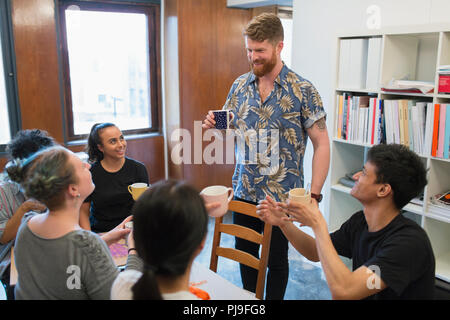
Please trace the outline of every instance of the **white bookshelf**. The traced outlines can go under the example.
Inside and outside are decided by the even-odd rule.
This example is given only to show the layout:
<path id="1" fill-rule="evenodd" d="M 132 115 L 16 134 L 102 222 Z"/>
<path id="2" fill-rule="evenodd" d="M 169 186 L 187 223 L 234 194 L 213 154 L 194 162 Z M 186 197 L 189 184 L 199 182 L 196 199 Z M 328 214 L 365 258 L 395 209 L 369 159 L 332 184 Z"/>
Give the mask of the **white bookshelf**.
<path id="1" fill-rule="evenodd" d="M 371 145 L 337 138 L 336 133 L 337 115 L 336 110 L 337 106 L 336 95 L 344 93 L 365 94 L 370 94 L 379 99 L 411 99 L 436 103 L 450 103 L 450 94 L 437 94 L 438 76 L 436 70 L 438 66 L 450 64 L 450 25 L 440 25 L 422 28 L 410 28 L 411 33 L 404 29 L 392 30 L 381 30 L 367 34 L 345 34 L 337 38 L 337 47 L 335 89 L 333 93 L 332 124 L 330 182 L 331 187 L 328 206 L 328 221 L 330 232 L 335 230 L 354 213 L 362 209 L 362 205 L 350 195 L 351 188 L 339 184 L 339 179 L 349 173 L 360 169 L 364 164 L 367 152 Z M 433 213 L 429 209 L 429 200 L 433 195 L 450 190 L 450 160 L 432 157 L 428 154 L 419 154 L 422 160 L 428 169 L 428 183 L 424 191 L 424 200 L 422 205 L 411 203 L 404 208 L 406 216 L 417 222 L 427 233 L 432 245 L 436 261 L 436 277 L 450 283 L 450 215 L 444 216 Z M 372 37 L 381 37 L 381 53 L 378 74 L 378 88 L 373 89 L 340 87 L 339 80 L 343 78 L 339 76 L 340 56 L 340 41 L 348 39 L 368 39 Z M 408 74 L 410 80 L 434 82 L 435 86 L 434 92 L 427 94 L 382 92 L 381 88 L 392 78 L 400 79 Z"/>

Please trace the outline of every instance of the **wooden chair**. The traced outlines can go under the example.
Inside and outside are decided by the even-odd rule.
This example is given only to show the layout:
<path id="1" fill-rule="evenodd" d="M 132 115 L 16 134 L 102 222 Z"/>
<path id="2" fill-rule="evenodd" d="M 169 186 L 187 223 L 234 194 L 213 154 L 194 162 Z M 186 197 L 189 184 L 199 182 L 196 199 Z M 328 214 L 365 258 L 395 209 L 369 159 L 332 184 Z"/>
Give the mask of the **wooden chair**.
<path id="1" fill-rule="evenodd" d="M 265 286 L 266 272 L 268 260 L 272 228 L 270 224 L 265 224 L 263 235 L 249 228 L 234 224 L 223 224 L 223 217 L 215 219 L 215 226 L 210 265 L 210 269 L 215 272 L 217 271 L 217 265 L 219 256 L 233 260 L 258 270 L 256 291 L 255 296 L 259 299 L 263 299 L 263 295 Z M 238 249 L 221 247 L 220 242 L 222 233 L 228 234 L 237 237 L 262 245 L 260 260 L 250 254 Z M 232 200 L 229 204 L 228 210 L 258 218 L 256 211 L 256 206 L 242 201 Z"/>

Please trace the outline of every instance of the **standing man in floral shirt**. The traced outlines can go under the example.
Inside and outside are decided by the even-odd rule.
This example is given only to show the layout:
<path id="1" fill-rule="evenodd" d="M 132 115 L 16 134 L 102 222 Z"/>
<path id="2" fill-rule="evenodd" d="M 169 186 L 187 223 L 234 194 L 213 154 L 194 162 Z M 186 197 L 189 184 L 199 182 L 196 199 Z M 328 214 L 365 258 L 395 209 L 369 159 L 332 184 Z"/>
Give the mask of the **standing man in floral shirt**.
<path id="1" fill-rule="evenodd" d="M 329 139 L 326 126 L 326 116 L 320 95 L 311 83 L 288 68 L 281 59 L 280 54 L 283 47 L 283 29 L 280 19 L 274 14 L 264 13 L 252 19 L 244 31 L 246 49 L 251 71 L 237 78 L 232 85 L 223 109 L 231 111 L 232 119 L 230 127 L 234 129 L 237 137 L 241 137 L 241 147 L 237 146 L 235 152 L 237 162 L 232 181 L 236 200 L 244 201 L 255 204 L 265 199 L 266 195 L 283 202 L 287 199 L 289 190 L 304 186 L 303 173 L 303 160 L 308 136 L 312 140 L 314 151 L 312 167 L 311 195 L 318 202 L 322 200 L 321 190 L 328 172 L 330 154 Z M 266 299 L 283 299 L 289 275 L 288 252 L 288 241 L 278 227 L 273 227 L 269 259 L 266 292 Z M 245 289 L 255 292 L 256 288 L 257 270 L 240 264 L 242 282 Z M 264 229 L 264 224 L 259 219 L 233 214 L 234 223 L 249 227 L 260 232 Z M 236 238 L 236 248 L 258 257 L 259 246 L 243 239 Z M 203 124 L 204 129 L 214 128 L 214 114 L 210 110 Z M 261 143 L 269 147 L 255 153 Z M 276 158 L 276 164 L 271 162 Z"/>

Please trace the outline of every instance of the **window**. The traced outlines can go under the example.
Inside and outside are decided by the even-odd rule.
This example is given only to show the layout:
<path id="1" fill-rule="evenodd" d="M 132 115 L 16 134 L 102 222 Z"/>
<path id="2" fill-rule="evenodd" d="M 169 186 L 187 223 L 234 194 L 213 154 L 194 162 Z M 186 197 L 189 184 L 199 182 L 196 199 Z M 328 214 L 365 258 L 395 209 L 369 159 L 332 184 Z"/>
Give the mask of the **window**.
<path id="1" fill-rule="evenodd" d="M 129 133 L 155 132 L 159 130 L 160 90 L 159 41 L 159 5 L 153 4 L 140 5 L 85 2 L 79 1 L 60 1 L 60 17 L 63 62 L 64 66 L 65 106 L 67 118 L 67 134 L 68 140 L 80 139 L 89 133 L 91 126 L 98 122 L 112 122 L 118 125 L 122 131 Z"/>
<path id="2" fill-rule="evenodd" d="M 19 112 L 17 100 L 16 86 L 14 76 L 14 66 L 12 56 L 12 49 L 13 47 L 11 38 L 10 15 L 9 1 L 2 1 L 0 4 L 0 152 L 4 152 L 6 144 L 10 141 L 13 134 L 19 130 Z"/>
<path id="3" fill-rule="evenodd" d="M 11 137 L 8 108 L 7 98 L 6 91 L 5 74 L 3 58 L 3 49 L 1 45 L 0 47 L 0 104 L 0 118 L 2 121 L 0 128 L 0 144 L 5 144 L 9 141 Z"/>
<path id="4" fill-rule="evenodd" d="M 284 47 L 281 53 L 281 58 L 290 69 L 292 66 L 292 56 L 291 58 L 292 50 L 292 40 L 293 42 L 292 33 L 293 27 L 292 12 L 292 8 L 288 7 L 278 7 L 278 16 L 280 19 L 283 26 L 284 32 Z"/>

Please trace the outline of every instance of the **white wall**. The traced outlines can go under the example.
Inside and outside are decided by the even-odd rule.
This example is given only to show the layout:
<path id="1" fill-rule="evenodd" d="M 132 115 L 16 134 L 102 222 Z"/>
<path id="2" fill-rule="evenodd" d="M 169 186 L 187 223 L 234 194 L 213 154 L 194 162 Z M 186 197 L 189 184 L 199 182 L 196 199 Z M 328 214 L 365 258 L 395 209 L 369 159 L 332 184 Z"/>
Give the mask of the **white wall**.
<path id="1" fill-rule="evenodd" d="M 336 66 L 336 56 L 337 38 L 338 34 L 363 33 L 375 32 L 367 27 L 367 22 L 369 15 L 366 11 L 369 6 L 374 5 L 378 6 L 380 10 L 380 28 L 387 28 L 403 26 L 424 25 L 450 22 L 450 0 L 314 0 L 294 0 L 293 7 L 293 24 L 292 69 L 313 83 L 321 95 L 326 112 L 330 114 L 327 120 L 328 128 L 332 128 L 332 112 Z M 310 142 L 305 155 L 304 166 L 305 184 L 311 180 L 311 169 L 312 147 Z M 330 183 L 328 179 L 323 189 L 324 195 L 324 201 L 321 207 L 326 217 L 328 217 L 328 208 Z"/>

